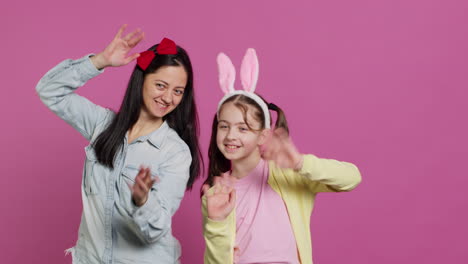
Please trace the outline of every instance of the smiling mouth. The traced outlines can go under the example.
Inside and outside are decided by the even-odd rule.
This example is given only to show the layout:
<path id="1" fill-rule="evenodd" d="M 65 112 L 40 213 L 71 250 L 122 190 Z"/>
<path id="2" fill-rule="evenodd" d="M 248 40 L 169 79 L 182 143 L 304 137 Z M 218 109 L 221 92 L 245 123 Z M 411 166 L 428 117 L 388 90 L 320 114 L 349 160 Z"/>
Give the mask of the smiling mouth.
<path id="1" fill-rule="evenodd" d="M 224 145 L 227 150 L 230 151 L 234 151 L 240 148 L 240 146 L 232 145 L 224 144 L 226 145 Z"/>
<path id="2" fill-rule="evenodd" d="M 165 104 L 155 100 L 156 104 L 160 107 L 163 108 L 167 108 L 170 106 L 167 104 Z"/>

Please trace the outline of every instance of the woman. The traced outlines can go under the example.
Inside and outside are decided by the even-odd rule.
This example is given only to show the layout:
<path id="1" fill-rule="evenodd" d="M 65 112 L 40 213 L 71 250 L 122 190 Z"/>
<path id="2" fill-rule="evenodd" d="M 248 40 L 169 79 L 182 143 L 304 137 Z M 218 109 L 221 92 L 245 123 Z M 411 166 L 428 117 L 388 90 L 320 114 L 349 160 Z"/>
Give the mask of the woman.
<path id="1" fill-rule="evenodd" d="M 190 188 L 198 176 L 201 163 L 198 144 L 198 118 L 194 99 L 192 66 L 186 51 L 167 38 L 140 54 L 128 54 L 145 36 L 139 29 L 123 36 L 126 25 L 123 25 L 109 45 L 100 54 L 86 56 L 77 60 L 66 60 L 49 71 L 38 83 L 36 90 L 46 106 L 81 133 L 91 143 L 85 148 L 86 158 L 82 186 L 83 209 L 77 245 L 68 251 L 72 253 L 74 263 L 177 263 L 181 255 L 180 246 L 171 231 L 171 218 L 178 208 L 186 188 Z M 133 71 L 120 109 L 117 113 L 99 106 L 76 94 L 74 90 L 83 85 L 90 79 L 102 73 L 104 68 L 126 65 L 137 58 L 137 64 Z"/>

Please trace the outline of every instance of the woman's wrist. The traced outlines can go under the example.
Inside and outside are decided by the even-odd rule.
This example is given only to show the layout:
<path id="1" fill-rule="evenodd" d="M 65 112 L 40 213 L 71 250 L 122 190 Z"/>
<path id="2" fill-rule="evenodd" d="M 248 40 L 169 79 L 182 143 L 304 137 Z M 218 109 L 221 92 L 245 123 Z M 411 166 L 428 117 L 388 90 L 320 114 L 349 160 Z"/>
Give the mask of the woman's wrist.
<path id="1" fill-rule="evenodd" d="M 100 70 L 104 69 L 104 68 L 109 66 L 101 52 L 98 54 L 91 57 L 90 58 L 91 61 L 96 68 L 96 69 Z"/>
<path id="2" fill-rule="evenodd" d="M 143 206 L 146 202 L 148 198 L 148 196 L 145 196 L 147 197 L 138 200 L 138 202 L 133 196 L 132 201 L 135 206 L 139 207 Z"/>

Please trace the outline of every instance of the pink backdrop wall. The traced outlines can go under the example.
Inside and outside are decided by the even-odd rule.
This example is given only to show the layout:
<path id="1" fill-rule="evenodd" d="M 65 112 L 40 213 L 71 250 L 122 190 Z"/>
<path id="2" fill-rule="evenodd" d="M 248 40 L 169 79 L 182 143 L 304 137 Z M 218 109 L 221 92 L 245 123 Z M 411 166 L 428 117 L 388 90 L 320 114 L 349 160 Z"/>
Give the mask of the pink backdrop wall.
<path id="1" fill-rule="evenodd" d="M 452 0 L 396 0 L 230 1 L 19 1 L 4 1 L 0 4 L 2 97 L 0 102 L 2 187 L 0 193 L 0 263 L 71 263 L 62 251 L 75 243 L 81 213 L 80 180 L 86 142 L 79 134 L 44 107 L 34 91 L 36 83 L 46 71 L 65 58 L 77 58 L 105 47 L 121 24 L 128 23 L 131 29 L 141 27 L 148 37 L 136 50 L 142 50 L 166 36 L 171 37 L 190 52 L 196 75 L 196 91 L 202 127 L 201 143 L 206 154 L 211 119 L 221 95 L 217 83 L 216 54 L 224 50 L 238 67 L 246 48 L 255 47 L 260 59 L 259 92 L 286 110 L 293 136 L 301 151 L 357 163 L 363 175 L 363 183 L 352 193 L 320 195 L 312 219 L 314 262 L 319 263 L 468 263 L 468 199 L 466 194 L 468 145 L 467 105 L 468 71 L 468 2 Z M 202 263 L 203 246 L 199 196 L 196 190 L 187 194 L 173 221 L 175 235 L 183 245 L 183 263 Z M 78 91 L 96 103 L 117 109 L 132 67 L 108 70 Z"/>

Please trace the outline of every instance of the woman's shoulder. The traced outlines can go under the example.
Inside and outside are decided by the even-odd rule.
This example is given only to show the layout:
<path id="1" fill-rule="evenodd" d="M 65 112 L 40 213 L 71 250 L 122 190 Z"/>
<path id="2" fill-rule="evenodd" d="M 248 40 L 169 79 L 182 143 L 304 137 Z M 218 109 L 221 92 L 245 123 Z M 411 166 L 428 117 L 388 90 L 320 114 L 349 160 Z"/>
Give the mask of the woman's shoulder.
<path id="1" fill-rule="evenodd" d="M 108 108 L 103 107 L 101 108 L 105 111 L 102 111 L 102 117 L 100 121 L 98 123 L 95 129 L 90 141 L 93 142 L 97 139 L 97 138 L 104 130 L 108 128 L 108 127 L 112 122 L 116 114 L 114 111 Z"/>
<path id="2" fill-rule="evenodd" d="M 167 126 L 166 134 L 165 139 L 163 143 L 166 148 L 170 148 L 176 152 L 189 152 L 190 154 L 190 150 L 188 146 L 184 141 L 173 128 L 166 124 Z"/>

